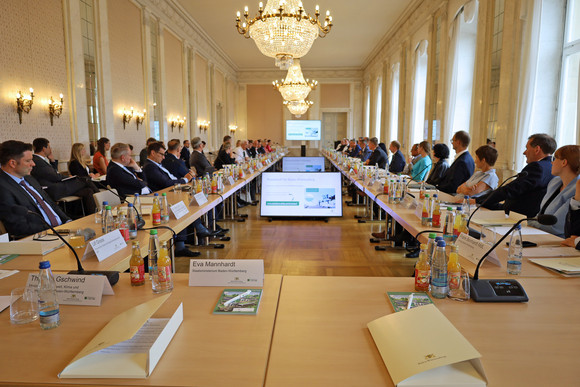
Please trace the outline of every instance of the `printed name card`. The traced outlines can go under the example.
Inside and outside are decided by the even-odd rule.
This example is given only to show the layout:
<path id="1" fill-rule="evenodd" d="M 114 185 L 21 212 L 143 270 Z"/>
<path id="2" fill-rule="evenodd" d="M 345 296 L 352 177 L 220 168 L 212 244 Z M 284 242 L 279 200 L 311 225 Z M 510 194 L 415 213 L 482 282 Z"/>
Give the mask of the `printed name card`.
<path id="1" fill-rule="evenodd" d="M 69 305 L 100 306 L 102 295 L 114 295 L 114 291 L 106 277 L 101 275 L 81 275 L 59 274 L 54 274 L 56 285 L 58 304 Z M 38 274 L 30 273 L 28 279 L 27 286 L 37 287 L 39 282 Z"/>
<path id="2" fill-rule="evenodd" d="M 122 235 L 119 230 L 115 230 L 104 235 L 89 242 L 86 249 L 82 259 L 83 260 L 90 256 L 94 254 L 96 255 L 99 262 L 100 262 L 126 247 L 127 245 Z"/>
<path id="3" fill-rule="evenodd" d="M 191 201 L 190 204 L 192 206 L 201 206 L 206 203 L 208 202 L 207 198 L 203 192 L 199 192 L 193 196 Z"/>
<path id="4" fill-rule="evenodd" d="M 264 267 L 263 260 L 222 260 L 190 259 L 189 282 L 189 286 L 263 286 L 264 274 Z"/>
<path id="5" fill-rule="evenodd" d="M 225 182 L 225 185 L 230 185 L 230 186 L 235 184 L 235 181 L 233 177 L 232 176 L 228 176 L 228 177 Z"/>
<path id="6" fill-rule="evenodd" d="M 491 247 L 491 246 L 487 244 L 464 233 L 461 233 L 457 239 L 456 243 L 457 245 L 459 254 L 471 262 L 477 265 L 479 261 Z M 497 256 L 496 251 L 493 251 L 487 256 L 486 261 L 489 261 L 501 267 L 501 264 Z"/>
<path id="7" fill-rule="evenodd" d="M 176 219 L 179 219 L 188 213 L 189 213 L 189 211 L 187 207 L 183 201 L 181 201 L 169 207 Z"/>

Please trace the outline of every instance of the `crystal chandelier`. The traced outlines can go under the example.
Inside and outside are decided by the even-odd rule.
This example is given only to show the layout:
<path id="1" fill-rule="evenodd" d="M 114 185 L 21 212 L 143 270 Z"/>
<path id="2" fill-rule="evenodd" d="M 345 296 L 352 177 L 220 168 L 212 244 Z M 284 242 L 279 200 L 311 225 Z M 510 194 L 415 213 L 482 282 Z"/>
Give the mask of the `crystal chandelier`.
<path id="1" fill-rule="evenodd" d="M 302 57 L 308 53 L 314 41 L 318 36 L 325 37 L 332 27 L 332 18 L 327 10 L 323 24 L 319 19 L 320 14 L 318 4 L 316 7 L 314 17 L 304 12 L 301 0 L 268 0 L 265 9 L 262 2 L 259 3 L 258 15 L 252 19 L 248 18 L 248 6 L 244 10 L 244 22 L 241 21 L 240 12 L 237 12 L 236 25 L 238 32 L 248 38 L 252 38 L 255 42 L 262 54 L 275 59 L 276 66 L 283 70 L 287 70 L 292 65 L 293 59 Z"/>
<path id="2" fill-rule="evenodd" d="M 316 88 L 318 82 L 314 80 L 311 81 L 307 79 L 305 80 L 301 70 L 300 61 L 299 59 L 295 59 L 292 65 L 289 69 L 285 80 L 281 81 L 275 80 L 272 85 L 280 92 L 284 100 L 289 101 L 298 101 L 306 99 L 310 91 Z"/>
<path id="3" fill-rule="evenodd" d="M 284 101 L 284 104 L 292 114 L 298 117 L 299 117 L 307 111 L 309 107 L 313 104 L 313 102 L 306 100 L 301 100 L 299 101 Z"/>

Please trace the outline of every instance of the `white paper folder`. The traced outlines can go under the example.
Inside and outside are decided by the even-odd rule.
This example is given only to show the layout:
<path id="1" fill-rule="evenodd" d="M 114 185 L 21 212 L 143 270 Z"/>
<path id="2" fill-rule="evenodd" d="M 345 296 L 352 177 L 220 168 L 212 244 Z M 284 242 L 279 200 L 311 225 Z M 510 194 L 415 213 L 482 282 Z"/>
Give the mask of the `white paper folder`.
<path id="1" fill-rule="evenodd" d="M 139 305 L 128 310 L 116 316 L 97 334 L 65 368 L 58 376 L 62 378 L 147 378 L 152 372 L 183 320 L 183 303 L 180 304 L 170 318 L 150 318 L 166 300 L 170 295 L 168 294 Z"/>
<path id="2" fill-rule="evenodd" d="M 372 336 L 391 377 L 396 386 L 487 386 L 487 380 L 480 359 L 481 355 L 434 305 L 427 305 L 384 316 L 367 324 Z"/>

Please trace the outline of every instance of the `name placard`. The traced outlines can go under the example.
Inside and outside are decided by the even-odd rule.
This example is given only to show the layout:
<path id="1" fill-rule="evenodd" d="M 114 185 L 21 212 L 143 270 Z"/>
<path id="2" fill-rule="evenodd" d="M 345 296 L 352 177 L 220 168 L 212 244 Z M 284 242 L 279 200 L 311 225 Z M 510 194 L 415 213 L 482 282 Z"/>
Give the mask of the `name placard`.
<path id="1" fill-rule="evenodd" d="M 460 255 L 476 265 L 483 256 L 491 247 L 491 246 L 487 244 L 464 233 L 461 233 L 457 239 L 456 244 Z M 487 257 L 483 264 L 487 261 L 494 263 L 496 265 L 502 267 L 497 255 L 496 251 L 492 251 Z"/>
<path id="2" fill-rule="evenodd" d="M 189 213 L 189 211 L 187 207 L 183 201 L 181 201 L 169 207 L 176 219 L 179 219 L 188 213 Z"/>
<path id="3" fill-rule="evenodd" d="M 235 184 L 235 181 L 233 177 L 232 176 L 228 176 L 228 177 L 225 182 L 225 185 L 230 185 L 230 186 Z"/>
<path id="4" fill-rule="evenodd" d="M 189 286 L 263 286 L 264 274 L 264 267 L 263 260 L 222 260 L 190 259 L 189 282 Z"/>
<path id="5" fill-rule="evenodd" d="M 119 230 L 115 230 L 104 235 L 89 242 L 82 258 L 83 260 L 92 255 L 95 254 L 99 262 L 100 262 L 126 247 L 127 245 L 122 235 Z"/>
<path id="6" fill-rule="evenodd" d="M 199 192 L 193 196 L 191 201 L 190 204 L 192 206 L 201 206 L 206 203 L 208 202 L 207 198 L 203 192 Z"/>
<path id="7" fill-rule="evenodd" d="M 114 292 L 109 282 L 105 276 L 97 275 L 82 275 L 54 274 L 56 284 L 57 298 L 59 304 L 68 305 L 100 306 L 103 295 L 114 295 Z M 37 287 L 39 283 L 39 275 L 30 273 L 28 278 L 27 285 Z"/>

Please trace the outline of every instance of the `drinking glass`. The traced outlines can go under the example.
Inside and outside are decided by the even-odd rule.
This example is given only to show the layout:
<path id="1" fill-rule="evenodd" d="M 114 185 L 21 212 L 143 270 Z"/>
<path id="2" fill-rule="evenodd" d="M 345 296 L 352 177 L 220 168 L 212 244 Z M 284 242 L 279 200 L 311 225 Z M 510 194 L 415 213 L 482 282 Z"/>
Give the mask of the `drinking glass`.
<path id="1" fill-rule="evenodd" d="M 454 289 L 450 289 L 448 294 L 448 298 L 458 301 L 468 301 L 470 298 L 470 284 L 469 273 L 462 268 L 461 270 L 458 287 Z"/>
<path id="2" fill-rule="evenodd" d="M 80 249 L 85 247 L 85 238 L 82 229 L 77 229 L 75 230 L 71 230 L 71 231 L 69 235 L 69 243 L 72 247 L 76 249 Z"/>
<path id="3" fill-rule="evenodd" d="M 489 227 L 481 226 L 480 233 L 480 241 L 490 246 L 490 247 L 494 245 L 496 241 L 496 233 L 494 228 L 493 227 Z"/>
<path id="4" fill-rule="evenodd" d="M 38 302 L 36 289 L 31 287 L 19 287 L 12 290 L 11 294 L 10 313 L 10 320 L 12 324 L 24 324 L 32 322 L 38 319 Z"/>

